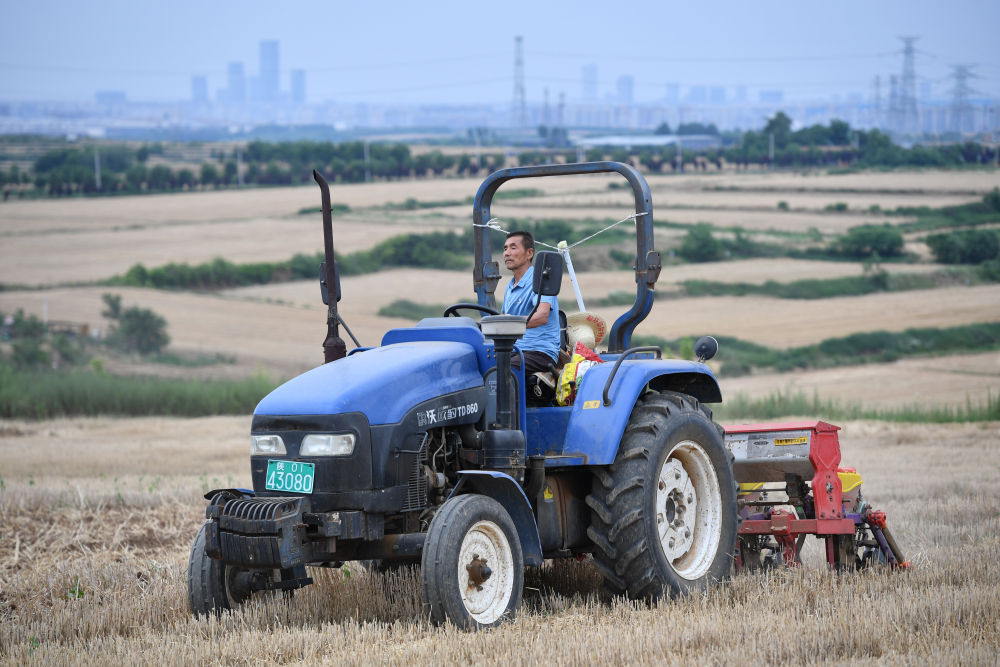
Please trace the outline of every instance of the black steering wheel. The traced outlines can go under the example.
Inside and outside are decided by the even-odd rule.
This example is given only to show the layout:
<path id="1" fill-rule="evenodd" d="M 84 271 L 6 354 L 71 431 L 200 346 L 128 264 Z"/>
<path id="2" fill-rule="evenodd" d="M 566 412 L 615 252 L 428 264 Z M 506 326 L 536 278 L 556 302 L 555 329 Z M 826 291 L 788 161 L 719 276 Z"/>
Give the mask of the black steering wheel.
<path id="1" fill-rule="evenodd" d="M 499 315 L 500 313 L 496 310 L 487 306 L 483 306 L 477 303 L 457 303 L 449 306 L 444 310 L 443 317 L 447 317 L 451 316 L 458 317 L 457 311 L 464 309 L 469 309 L 476 310 L 489 315 Z"/>

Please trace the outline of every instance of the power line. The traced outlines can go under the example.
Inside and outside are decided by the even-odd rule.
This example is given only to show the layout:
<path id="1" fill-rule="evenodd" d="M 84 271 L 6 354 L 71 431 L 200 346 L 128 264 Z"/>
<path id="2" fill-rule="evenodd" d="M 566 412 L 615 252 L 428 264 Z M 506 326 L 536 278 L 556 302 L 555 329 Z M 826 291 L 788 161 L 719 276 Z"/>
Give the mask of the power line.
<path id="1" fill-rule="evenodd" d="M 764 56 L 756 57 L 728 56 L 706 57 L 656 57 L 610 54 L 578 54 L 528 51 L 533 56 L 562 59 L 598 60 L 602 61 L 613 60 L 639 62 L 692 63 L 726 63 L 771 62 L 837 61 L 853 59 L 872 59 L 890 57 L 897 52 L 883 52 L 863 54 L 845 54 L 790 56 Z"/>

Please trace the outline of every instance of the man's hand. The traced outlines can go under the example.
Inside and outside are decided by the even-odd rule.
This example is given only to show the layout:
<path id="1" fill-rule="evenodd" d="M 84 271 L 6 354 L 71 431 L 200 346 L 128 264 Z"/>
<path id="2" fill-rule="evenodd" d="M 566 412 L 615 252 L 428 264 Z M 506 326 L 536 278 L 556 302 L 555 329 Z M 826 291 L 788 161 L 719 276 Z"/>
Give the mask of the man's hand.
<path id="1" fill-rule="evenodd" d="M 539 304 L 539 305 L 533 316 L 527 321 L 526 328 L 535 328 L 545 324 L 548 320 L 551 310 L 550 304 L 543 302 Z"/>

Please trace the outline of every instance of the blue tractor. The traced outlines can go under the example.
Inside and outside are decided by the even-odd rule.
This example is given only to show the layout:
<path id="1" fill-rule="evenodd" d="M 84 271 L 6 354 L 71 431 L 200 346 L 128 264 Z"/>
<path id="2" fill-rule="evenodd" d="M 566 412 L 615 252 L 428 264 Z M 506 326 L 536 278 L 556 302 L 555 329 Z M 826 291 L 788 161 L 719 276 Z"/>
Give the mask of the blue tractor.
<path id="1" fill-rule="evenodd" d="M 647 600 L 704 589 L 730 574 L 737 538 L 737 493 L 730 452 L 707 404 L 722 401 L 718 382 L 703 361 L 715 353 L 714 339 L 702 339 L 696 347 L 699 362 L 662 359 L 659 348 L 630 347 L 631 333 L 650 311 L 661 258 L 653 248 L 652 202 L 648 184 L 633 167 L 613 161 L 503 169 L 485 178 L 474 200 L 476 303 L 456 304 L 437 317 L 387 332 L 378 347 L 353 349 L 348 356 L 338 330 L 339 285 L 333 253 L 329 190 L 321 176 L 326 262 L 321 267 L 321 283 L 329 317 L 325 363 L 279 386 L 259 403 L 253 416 L 250 459 L 253 489 L 218 489 L 207 494 L 206 521 L 196 536 L 187 573 L 191 610 L 198 615 L 234 607 L 260 591 L 296 589 L 312 582 L 306 567 L 338 567 L 347 561 L 420 564 L 426 614 L 436 623 L 450 622 L 465 628 L 491 627 L 515 615 L 522 597 L 524 566 L 540 566 L 544 559 L 592 556 L 609 593 Z M 491 202 L 499 187 L 512 179 L 615 172 L 626 178 L 634 194 L 636 219 L 635 302 L 610 328 L 607 353 L 580 379 L 572 406 L 534 400 L 522 369 L 511 367 L 511 354 L 525 330 L 525 318 L 498 314 L 494 295 L 500 275 L 488 241 Z M 536 254 L 534 292 L 546 295 L 558 293 L 564 259 L 554 251 Z M 479 320 L 458 314 L 465 308 L 485 313 Z"/>

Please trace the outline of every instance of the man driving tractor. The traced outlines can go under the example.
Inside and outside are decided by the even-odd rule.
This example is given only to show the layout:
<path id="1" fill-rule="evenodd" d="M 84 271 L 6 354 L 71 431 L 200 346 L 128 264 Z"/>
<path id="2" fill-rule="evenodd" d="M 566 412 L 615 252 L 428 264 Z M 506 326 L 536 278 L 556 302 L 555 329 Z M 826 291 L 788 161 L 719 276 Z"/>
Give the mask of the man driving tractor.
<path id="1" fill-rule="evenodd" d="M 507 235 L 504 245 L 503 257 L 506 268 L 512 271 L 513 277 L 506 287 L 501 313 L 522 316 L 531 316 L 527 323 L 527 332 L 518 343 L 518 347 L 524 358 L 524 368 L 526 376 L 541 371 L 548 371 L 558 362 L 560 335 L 558 298 L 554 296 L 543 296 L 536 311 L 531 315 L 539 296 L 532 291 L 534 270 L 533 263 L 535 251 L 532 233 L 524 231 L 513 231 Z M 512 359 L 512 366 L 516 368 L 521 365 L 521 355 L 515 355 Z"/>

